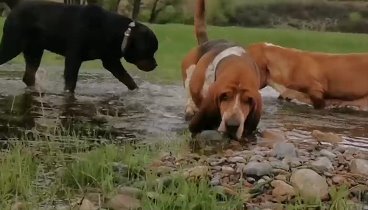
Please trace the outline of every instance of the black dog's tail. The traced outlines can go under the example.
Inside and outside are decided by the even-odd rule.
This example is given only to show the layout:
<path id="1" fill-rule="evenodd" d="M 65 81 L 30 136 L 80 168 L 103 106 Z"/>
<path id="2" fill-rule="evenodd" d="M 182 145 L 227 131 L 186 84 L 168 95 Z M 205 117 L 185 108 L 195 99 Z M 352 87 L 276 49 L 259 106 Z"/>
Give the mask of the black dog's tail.
<path id="1" fill-rule="evenodd" d="M 12 9 L 19 4 L 20 1 L 23 1 L 21 0 L 0 0 L 0 2 L 2 2 L 6 4 L 10 9 Z"/>
<path id="2" fill-rule="evenodd" d="M 205 15 L 206 17 L 205 11 L 206 13 L 206 8 L 205 0 L 197 0 L 194 19 L 195 31 L 196 36 L 198 44 L 200 45 L 207 41 L 208 41 L 208 36 L 206 28 L 206 20 Z"/>

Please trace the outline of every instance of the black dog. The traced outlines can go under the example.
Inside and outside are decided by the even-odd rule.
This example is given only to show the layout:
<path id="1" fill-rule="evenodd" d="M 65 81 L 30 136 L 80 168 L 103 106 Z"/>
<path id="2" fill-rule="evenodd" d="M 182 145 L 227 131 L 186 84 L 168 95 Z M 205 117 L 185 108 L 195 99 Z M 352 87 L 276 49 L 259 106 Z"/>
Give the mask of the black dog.
<path id="1" fill-rule="evenodd" d="M 137 85 L 121 64 L 120 59 L 123 57 L 128 62 L 136 65 L 140 70 L 147 71 L 152 71 L 157 65 L 154 55 L 158 48 L 158 41 L 154 33 L 146 26 L 140 23 L 135 23 L 130 19 L 114 13 L 108 12 L 97 6 L 68 6 L 61 3 L 38 1 L 26 1 L 16 6 L 11 12 L 5 22 L 3 30 L 3 35 L 0 46 L 0 65 L 12 59 L 23 52 L 26 64 L 26 70 L 22 81 L 28 86 L 35 86 L 35 74 L 40 64 L 44 49 L 65 56 L 65 68 L 64 72 L 65 86 L 65 90 L 71 92 L 75 91 L 80 66 L 83 61 L 101 59 L 104 67 L 131 90 L 136 89 Z"/>

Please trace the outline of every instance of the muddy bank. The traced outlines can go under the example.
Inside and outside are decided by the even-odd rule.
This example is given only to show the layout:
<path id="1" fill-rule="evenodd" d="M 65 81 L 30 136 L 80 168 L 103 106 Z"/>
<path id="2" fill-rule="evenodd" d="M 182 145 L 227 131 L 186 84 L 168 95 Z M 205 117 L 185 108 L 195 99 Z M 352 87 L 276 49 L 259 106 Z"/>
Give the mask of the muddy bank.
<path id="1" fill-rule="evenodd" d="M 169 136 L 184 132 L 187 126 L 183 118 L 183 114 L 185 97 L 183 88 L 180 82 L 175 85 L 167 85 L 148 82 L 136 77 L 140 90 L 130 91 L 105 70 L 81 70 L 75 98 L 66 97 L 62 92 L 63 88 L 62 67 L 45 67 L 47 74 L 41 77 L 41 86 L 44 94 L 25 92 L 25 87 L 21 80 L 24 68 L 20 65 L 2 65 L 0 71 L 0 138 L 6 140 L 11 137 L 17 137 L 28 130 L 53 131 L 57 130 L 72 131 L 81 135 L 89 136 L 113 137 L 113 139 L 122 140 L 150 138 Z M 310 107 L 277 100 L 278 94 L 269 87 L 261 91 L 264 99 L 264 112 L 259 129 L 277 129 L 285 132 L 288 139 L 292 140 L 309 141 L 313 130 L 320 130 L 326 132 L 332 132 L 342 135 L 344 139 L 343 145 L 364 149 L 368 149 L 368 113 L 349 110 L 315 110 Z"/>

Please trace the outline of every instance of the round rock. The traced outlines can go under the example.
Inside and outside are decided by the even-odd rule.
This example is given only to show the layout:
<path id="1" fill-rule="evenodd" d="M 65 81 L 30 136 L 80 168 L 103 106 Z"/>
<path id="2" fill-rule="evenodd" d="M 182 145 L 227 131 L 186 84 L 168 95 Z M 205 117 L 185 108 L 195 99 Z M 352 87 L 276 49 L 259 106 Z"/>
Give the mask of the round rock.
<path id="1" fill-rule="evenodd" d="M 259 177 L 271 174 L 272 172 L 272 167 L 269 163 L 261 162 L 249 162 L 244 169 L 243 173 L 244 172 L 247 176 L 254 176 Z"/>
<path id="2" fill-rule="evenodd" d="M 329 151 L 325 149 L 322 149 L 320 152 L 321 155 L 326 157 L 330 159 L 330 160 L 334 160 L 337 156 L 332 152 Z"/>
<path id="3" fill-rule="evenodd" d="M 196 138 L 206 141 L 222 141 L 224 138 L 221 133 L 217 132 L 219 131 L 211 130 L 206 130 L 202 132 L 196 136 Z"/>
<path id="4" fill-rule="evenodd" d="M 350 166 L 350 170 L 352 173 L 364 175 L 368 176 L 368 160 L 360 159 L 354 159 L 353 161 L 352 159 Z"/>
<path id="5" fill-rule="evenodd" d="M 297 157 L 297 151 L 294 145 L 290 143 L 278 143 L 277 145 L 276 143 L 273 149 L 273 153 L 278 159 L 282 159 L 286 157 Z"/>
<path id="6" fill-rule="evenodd" d="M 312 162 L 311 161 L 311 166 L 318 170 L 319 171 L 323 172 L 326 171 L 330 171 L 334 170 L 333 164 L 332 163 L 329 158 L 325 157 L 320 157 L 316 160 Z"/>
<path id="7" fill-rule="evenodd" d="M 272 190 L 272 194 L 279 202 L 283 202 L 287 200 L 289 200 L 296 195 L 294 188 L 288 184 L 283 181 L 279 180 L 275 180 L 271 182 L 271 186 L 275 188 Z"/>
<path id="8" fill-rule="evenodd" d="M 314 171 L 309 169 L 299 169 L 293 173 L 290 180 L 295 190 L 305 199 L 312 199 L 310 200 L 319 199 L 323 199 L 327 198 L 328 194 L 328 185 L 325 178 L 321 176 Z"/>

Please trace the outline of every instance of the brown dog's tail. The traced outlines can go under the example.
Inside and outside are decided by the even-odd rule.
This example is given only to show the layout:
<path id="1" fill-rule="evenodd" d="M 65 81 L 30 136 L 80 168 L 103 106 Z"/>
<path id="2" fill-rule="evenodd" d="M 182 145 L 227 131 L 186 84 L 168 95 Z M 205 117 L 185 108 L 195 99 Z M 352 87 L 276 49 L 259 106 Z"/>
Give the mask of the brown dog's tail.
<path id="1" fill-rule="evenodd" d="M 195 32 L 198 44 L 199 45 L 203 44 L 204 42 L 208 41 L 208 36 L 206 28 L 206 24 L 205 11 L 206 9 L 205 0 L 197 0 L 194 19 Z"/>

